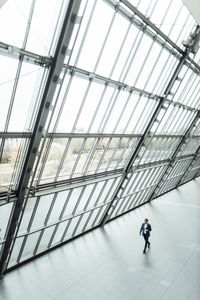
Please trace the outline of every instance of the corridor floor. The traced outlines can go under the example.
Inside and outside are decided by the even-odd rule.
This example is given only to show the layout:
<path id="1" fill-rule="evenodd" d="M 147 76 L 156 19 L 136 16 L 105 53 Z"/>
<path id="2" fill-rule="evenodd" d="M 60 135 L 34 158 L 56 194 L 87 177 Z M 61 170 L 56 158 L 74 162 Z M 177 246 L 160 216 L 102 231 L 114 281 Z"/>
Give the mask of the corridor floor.
<path id="1" fill-rule="evenodd" d="M 200 180 L 197 179 L 182 186 L 178 189 L 170 192 L 141 207 L 110 222 L 103 227 L 97 229 L 81 237 L 54 250 L 49 253 L 6 274 L 0 282 L 0 300 L 53 300 L 140 300 L 144 299 L 155 300 L 159 299 L 166 300 L 183 300 L 187 299 L 196 300 L 200 299 Z M 144 256 L 143 252 L 144 242 L 142 236 L 138 236 L 141 224 L 147 216 L 152 227 L 150 240 L 152 246 Z"/>

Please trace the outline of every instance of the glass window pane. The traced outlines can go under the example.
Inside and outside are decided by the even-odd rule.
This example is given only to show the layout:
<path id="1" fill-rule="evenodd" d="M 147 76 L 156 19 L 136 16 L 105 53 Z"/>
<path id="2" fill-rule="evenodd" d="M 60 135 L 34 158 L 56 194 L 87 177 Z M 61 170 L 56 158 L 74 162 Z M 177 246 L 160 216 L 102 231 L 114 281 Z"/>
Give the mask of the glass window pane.
<path id="1" fill-rule="evenodd" d="M 112 8 L 107 4 L 103 1 L 98 1 L 93 15 L 92 18 L 87 35 L 85 39 L 83 48 L 81 52 L 81 55 L 79 60 L 78 67 L 88 70 L 93 71 L 95 65 L 103 43 L 113 14 L 114 12 Z M 103 19 L 104 21 L 102 23 L 102 14 L 103 12 Z M 102 13 L 98 13 L 101 11 Z M 98 35 L 98 39 L 96 38 Z M 94 42 L 95 39 L 95 44 Z"/>
<path id="2" fill-rule="evenodd" d="M 37 111 L 37 104 L 40 100 L 36 98 L 36 92 L 38 88 L 37 80 L 41 79 L 41 75 L 44 71 L 36 65 L 23 62 L 22 67 L 16 92 L 15 97 L 9 124 L 8 131 L 19 131 L 23 132 L 25 130 L 30 131 L 32 128 L 32 122 L 34 121 L 30 118 L 34 119 L 34 115 Z"/>
<path id="3" fill-rule="evenodd" d="M 61 10 L 63 0 L 50 0 L 52 1 L 45 0 L 40 1 L 36 1 L 33 14 L 30 30 L 28 38 L 27 47 L 26 45 L 27 50 L 38 53 L 42 55 L 52 55 L 54 48 L 52 50 L 50 47 L 52 38 L 54 38 L 54 45 L 57 40 L 58 28 L 59 30 L 60 26 L 62 20 L 62 16 L 64 12 L 65 4 L 62 10 Z M 57 27 L 56 34 L 54 37 L 54 31 Z M 23 1 L 23 4 L 27 1 Z M 60 10 L 62 11 L 60 15 Z M 68 0 L 66 3 L 68 4 Z M 44 17 L 45 14 L 45 19 Z"/>
<path id="4" fill-rule="evenodd" d="M 20 139 L 9 138 L 11 139 L 6 139 L 4 144 L 3 145 L 3 140 L 0 140 L 1 145 L 0 145 L 3 149 L 3 152 L 2 157 L 0 163 L 0 191 L 7 191 L 10 187 L 15 190 L 16 184 L 16 180 L 15 175 L 17 175 L 19 170 L 17 170 L 18 163 L 20 162 L 20 156 L 26 153 L 22 152 L 24 151 L 23 141 Z"/>
<path id="5" fill-rule="evenodd" d="M 0 239 L 4 239 L 8 223 L 8 222 L 10 218 L 11 213 L 13 205 L 13 203 L 8 203 L 10 204 L 5 204 L 0 206 Z"/>
<path id="6" fill-rule="evenodd" d="M 34 250 L 40 234 L 40 231 L 29 235 L 26 241 L 26 242 L 20 261 L 22 261 L 29 258 L 30 257 L 34 256 L 33 255 Z"/>
<path id="7" fill-rule="evenodd" d="M 18 47 L 21 48 L 23 43 L 25 33 L 31 4 L 32 0 L 8 0 L 10 1 L 5 1 L 4 5 L 1 7 L 0 12 L 0 28 L 3 28 L 7 30 L 1 30 L 0 33 L 0 39 L 2 42 L 10 44 Z"/>
<path id="8" fill-rule="evenodd" d="M 0 88 L 1 100 L 0 105 L 1 103 L 0 118 L 0 131 L 4 131 L 6 120 L 6 119 L 8 112 L 13 86 L 16 75 L 17 65 L 18 65 L 18 61 L 4 56 L 0 56 L 0 62 L 1 70 L 4 70 L 0 72 Z M 1 30 L 1 32 L 5 32 L 7 31 Z M 0 12 L 0 14 L 2 9 L 1 7 Z M 7 3 L 9 2 L 11 1 L 7 1 Z"/>
<path id="9" fill-rule="evenodd" d="M 31 228 L 39 228 L 43 226 L 44 224 L 45 219 L 49 210 L 52 200 L 54 196 L 54 194 L 50 194 L 50 195 L 41 196 L 40 199 L 39 204 L 37 208 Z"/>
<path id="10" fill-rule="evenodd" d="M 49 182 L 54 181 L 56 175 L 58 170 L 59 164 L 60 166 L 61 161 L 68 139 L 58 138 L 57 138 L 53 140 L 48 156 L 47 160 L 45 162 L 44 170 L 42 174 L 42 176 L 41 183 L 45 183 Z"/>
<path id="11" fill-rule="evenodd" d="M 55 228 L 55 226 L 51 226 L 51 227 L 45 229 L 42 236 L 39 246 L 37 250 L 37 253 L 39 253 L 43 251 L 47 250 L 49 242 Z"/>

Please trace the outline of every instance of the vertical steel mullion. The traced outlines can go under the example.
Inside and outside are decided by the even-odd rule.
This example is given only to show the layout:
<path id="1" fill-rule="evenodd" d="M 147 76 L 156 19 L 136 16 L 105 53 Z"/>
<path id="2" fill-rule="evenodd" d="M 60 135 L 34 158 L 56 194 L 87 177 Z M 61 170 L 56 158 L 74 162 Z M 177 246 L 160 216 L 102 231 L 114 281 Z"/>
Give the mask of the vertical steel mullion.
<path id="1" fill-rule="evenodd" d="M 89 206 L 91 200 L 97 187 L 98 183 L 95 183 L 90 194 L 86 203 L 84 207 L 84 211 L 86 211 Z"/>
<path id="2" fill-rule="evenodd" d="M 173 142 L 173 138 L 169 137 L 164 137 L 163 139 L 162 137 L 163 144 L 163 148 L 161 150 L 162 154 L 159 153 L 161 151 L 158 151 L 159 154 L 158 155 L 158 160 L 162 160 L 168 158 L 168 156 L 167 156 L 168 155 L 170 155 L 172 148 L 169 146 L 174 145 Z M 168 154 L 166 155 L 166 154 L 167 151 L 167 153 Z M 171 144 L 170 142 L 171 140 Z"/>
<path id="3" fill-rule="evenodd" d="M 134 196 L 132 198 L 131 196 L 129 200 L 123 209 L 123 212 L 126 212 L 130 210 L 133 204 L 135 204 L 137 201 L 139 192 L 132 195 Z"/>
<path id="4" fill-rule="evenodd" d="M 71 73 L 67 86 L 66 90 L 63 96 L 62 100 L 57 116 L 56 120 L 54 125 L 53 132 L 56 132 L 57 131 L 58 123 L 60 120 L 61 114 L 63 113 L 64 105 L 65 107 L 67 97 L 69 93 L 70 88 L 72 84 L 72 82 L 75 76 L 74 77 L 74 72 L 71 72 Z M 61 89 L 61 87 L 57 96 L 56 101 L 57 103 L 60 93 Z M 63 85 L 66 74 L 64 74 L 61 86 L 62 88 L 62 84 Z M 67 69 L 67 67 L 65 70 L 66 73 Z"/>
<path id="5" fill-rule="evenodd" d="M 36 214 L 36 213 L 40 200 L 41 197 L 39 196 L 36 200 L 31 216 L 29 222 L 27 229 L 27 232 L 30 233 L 30 231 L 34 218 Z M 23 241 L 21 247 L 20 251 L 17 258 L 17 261 L 20 261 L 22 255 L 25 247 L 28 236 L 26 236 Z"/>
<path id="6" fill-rule="evenodd" d="M 129 146 L 131 138 L 128 138 L 128 140 L 125 146 L 122 150 L 119 158 L 116 164 L 115 168 L 116 170 L 119 166 L 122 159 L 122 158 L 126 158 L 127 160 L 126 156 L 126 152 L 127 148 L 129 149 L 129 147 L 127 146 Z M 135 145 L 134 141 L 135 143 L 135 139 L 133 137 L 133 142 L 132 147 L 133 145 L 134 143 Z M 120 141 L 119 142 L 120 144 Z"/>
<path id="7" fill-rule="evenodd" d="M 61 243 L 64 241 L 65 237 L 70 226 L 73 218 L 71 218 L 66 221 L 68 222 L 62 236 L 60 242 Z"/>
<path id="8" fill-rule="evenodd" d="M 195 77 L 193 81 L 189 83 L 191 84 L 190 85 L 188 89 L 188 90 L 183 97 L 184 98 L 183 100 L 183 104 L 185 103 L 186 105 L 189 104 L 187 105 L 192 106 L 191 103 L 191 97 L 193 94 L 195 90 L 195 87 L 198 86 L 199 81 L 199 77 L 196 73 L 195 76 Z M 185 98 L 186 99 L 189 94 L 189 102 L 187 99 L 185 102 Z"/>
<path id="9" fill-rule="evenodd" d="M 132 86 L 136 86 L 140 76 L 142 72 L 145 67 L 147 61 L 152 50 L 154 43 L 154 39 L 151 43 L 150 48 L 149 46 L 148 52 L 145 57 L 143 61 L 143 62 L 142 66 L 141 66 L 139 71 L 137 75 L 137 77 L 132 85 Z"/>
<path id="10" fill-rule="evenodd" d="M 151 181 L 152 177 L 151 175 L 151 177 L 149 176 L 151 173 L 151 169 L 147 170 L 146 170 L 145 174 L 146 173 L 145 175 L 144 173 L 143 180 L 140 185 L 139 187 L 141 190 L 143 186 L 144 187 L 146 185 L 151 184 L 150 183 L 149 181 L 148 184 L 147 183 L 148 178 L 149 180 L 150 181 Z"/>
<path id="11" fill-rule="evenodd" d="M 126 190 L 130 184 L 130 182 L 132 182 L 133 177 L 133 173 L 130 173 L 127 175 L 131 174 L 129 175 L 131 176 L 127 176 L 127 180 L 125 184 L 123 192 L 121 196 L 122 197 L 124 197 L 124 193 L 126 196 L 127 191 L 126 193 Z M 129 191 L 131 187 L 129 187 L 128 191 Z"/>
<path id="12" fill-rule="evenodd" d="M 127 29 L 122 42 L 119 50 L 118 51 L 117 55 L 114 62 L 110 73 L 109 76 L 110 77 L 112 76 L 114 71 L 117 64 L 123 48 L 125 43 L 127 40 L 128 35 L 130 31 L 130 29 L 132 25 L 132 23 L 130 22 Z"/>
<path id="13" fill-rule="evenodd" d="M 146 174 L 145 169 L 143 172 L 143 170 L 137 173 L 140 174 L 137 176 L 139 176 L 136 187 L 136 191 L 139 191 L 141 188 L 141 186 L 144 181 L 145 177 L 145 172 Z"/>
<path id="14" fill-rule="evenodd" d="M 38 173 L 38 177 L 36 182 L 35 183 L 36 186 L 39 185 L 39 184 L 41 180 L 44 169 L 47 161 L 50 150 L 54 140 L 52 137 L 48 137 L 48 141 L 46 147 L 45 153 L 43 159 L 41 163 L 40 171 Z M 40 156 L 41 159 L 42 153 L 44 151 L 40 151 L 41 155 Z M 43 145 L 45 145 L 45 141 L 43 141 Z M 40 159 L 38 157 L 38 165 Z M 44 147 L 43 148 L 44 150 Z"/>
<path id="15" fill-rule="evenodd" d="M 141 196 L 141 200 L 140 198 L 138 202 L 136 203 L 139 205 L 140 205 L 146 202 L 147 201 L 141 201 L 145 198 L 146 199 L 148 199 L 148 195 L 149 195 L 152 189 L 150 186 L 149 188 L 148 188 L 143 192 L 145 193 Z"/>
<path id="16" fill-rule="evenodd" d="M 56 23 L 54 30 L 54 32 L 52 36 L 51 42 L 49 47 L 48 54 L 50 57 L 51 53 L 50 55 L 53 45 L 54 40 L 55 42 L 56 36 L 56 32 L 59 25 L 59 20 L 61 15 L 62 9 L 63 11 L 64 3 L 66 1 L 62 0 L 62 4 L 61 4 L 58 16 L 59 16 Z M 46 50 L 46 45 L 45 48 Z"/>
<path id="17" fill-rule="evenodd" d="M 147 102 L 140 116 L 139 127 L 137 123 L 137 127 L 136 127 L 138 132 L 141 133 L 143 132 L 144 128 L 145 124 L 144 126 L 145 121 L 145 119 L 146 121 L 149 114 L 149 111 L 151 106 L 153 107 L 155 105 L 150 105 L 152 104 L 152 102 L 149 106 L 150 99 L 148 98 Z M 156 100 L 154 100 L 151 102 L 155 101 L 154 104 L 156 103 Z"/>
<path id="18" fill-rule="evenodd" d="M 108 103 L 102 118 L 99 126 L 97 132 L 101 132 L 102 131 L 101 128 L 103 125 L 104 121 L 106 117 L 107 112 L 110 111 L 111 104 L 112 105 L 114 104 L 111 102 L 115 101 L 112 99 L 116 98 L 115 95 L 117 90 L 116 86 L 113 91 L 111 98 L 110 96 L 110 101 Z"/>
<path id="19" fill-rule="evenodd" d="M 160 143 L 163 143 L 161 150 L 159 147 L 159 138 L 157 138 L 157 155 L 156 160 L 162 160 L 166 158 L 165 153 L 165 149 L 168 148 L 170 138 L 166 137 L 162 137 L 161 139 L 160 137 Z M 159 153 L 161 152 L 162 154 Z M 164 154 L 164 158 L 163 156 Z M 170 152 L 170 149 L 169 150 Z"/>
<path id="20" fill-rule="evenodd" d="M 105 206 L 101 206 L 103 207 L 100 207 L 98 212 L 93 222 L 92 223 L 91 227 L 92 229 L 95 225 L 96 221 L 97 221 L 99 216 L 101 212 Z"/>
<path id="21" fill-rule="evenodd" d="M 23 55 L 20 55 L 19 57 L 19 61 L 18 65 L 14 82 L 12 92 L 8 110 L 5 124 L 4 129 L 4 130 L 2 131 L 7 132 L 11 115 L 17 88 L 21 71 L 23 60 Z M 28 36 L 30 29 L 33 13 L 35 5 L 35 0 L 32 0 L 31 6 L 30 8 L 29 17 L 28 17 L 26 29 L 23 41 L 22 48 L 23 49 L 26 47 Z M 2 156 L 5 143 L 5 141 L 3 138 L 1 142 L 0 153 L 0 161 Z"/>
<path id="22" fill-rule="evenodd" d="M 144 142 L 144 146 L 143 144 L 144 150 L 144 152 L 141 158 L 141 160 L 143 159 L 145 164 L 145 162 L 148 162 L 148 160 L 147 160 L 151 152 L 152 144 L 153 140 L 154 142 L 155 137 L 151 136 L 153 137 L 148 138 L 150 137 L 147 137 L 147 143 L 145 146 L 145 140 Z M 149 155 L 148 153 L 149 150 Z M 139 160 L 139 162 L 138 165 L 140 162 Z M 149 142 L 148 140 L 149 138 Z"/>
<path id="23" fill-rule="evenodd" d="M 121 137 L 117 139 L 119 140 L 118 141 L 114 150 L 112 153 L 111 157 L 106 167 L 105 171 L 109 171 L 108 170 L 112 162 L 115 155 L 118 150 L 118 148 L 123 138 Z M 116 170 L 116 167 L 115 168 Z"/>
<path id="24" fill-rule="evenodd" d="M 57 196 L 58 193 L 55 193 L 52 200 L 48 211 L 45 219 L 44 224 L 43 226 L 46 227 L 49 219 L 50 217 L 50 215 L 53 209 L 53 207 L 55 203 Z M 38 249 L 43 236 L 46 229 L 47 228 L 42 228 L 39 236 L 37 242 L 33 251 L 33 255 L 36 255 Z"/>
<path id="25" fill-rule="evenodd" d="M 106 44 L 109 36 L 110 34 L 111 29 L 113 25 L 115 18 L 117 14 L 117 10 L 116 9 L 113 15 L 109 26 L 107 32 L 103 43 L 101 48 L 96 62 L 94 68 L 93 72 L 96 72 L 96 70 L 98 66 L 100 60 Z"/>
<path id="26" fill-rule="evenodd" d="M 58 193 L 55 193 L 53 198 L 48 212 L 44 222 L 44 224 L 45 228 L 47 224 L 50 217 L 51 213 L 53 209 L 53 207 L 57 198 Z M 42 239 L 44 233 L 46 229 L 44 228 L 42 229 L 37 242 L 33 252 L 33 256 L 34 255 L 36 254 L 39 247 L 39 245 Z M 48 242 L 47 249 L 49 248 L 49 244 Z M 51 238 L 50 239 L 51 241 Z"/>
<path id="27" fill-rule="evenodd" d="M 69 178 L 72 178 L 74 174 L 77 167 L 78 163 L 79 162 L 81 157 L 83 153 L 82 153 L 84 148 L 87 141 L 87 138 L 85 137 L 82 142 L 80 149 L 75 162 L 73 167 Z"/>
<path id="28" fill-rule="evenodd" d="M 76 66 L 78 63 L 81 53 L 82 50 L 85 42 L 86 41 L 86 37 L 88 32 L 88 30 L 90 26 L 93 15 L 94 17 L 94 12 L 96 7 L 97 1 L 94 1 L 93 7 L 92 7 L 90 15 L 88 19 L 88 21 L 83 35 L 80 45 L 77 55 L 74 65 Z M 85 7 L 86 7 L 89 2 L 89 0 L 88 0 Z M 84 15 L 83 16 L 84 18 Z"/>
<path id="29" fill-rule="evenodd" d="M 84 215 L 84 214 L 88 213 L 86 212 L 84 213 L 83 214 L 79 216 L 79 219 L 72 233 L 72 237 L 74 237 L 76 234 L 76 232 L 79 226 Z"/>
<path id="30" fill-rule="evenodd" d="M 134 105 L 130 115 L 128 119 L 124 129 L 123 128 L 123 133 L 126 132 L 127 128 L 132 120 L 133 119 L 133 115 L 137 108 L 138 107 L 141 96 L 142 95 L 140 95 L 137 100 L 134 101 L 134 99 L 132 100 Z M 134 127 L 131 133 L 135 133 L 135 129 Z M 135 101 L 136 103 L 136 104 L 134 103 Z"/>
<path id="31" fill-rule="evenodd" d="M 112 99 L 114 100 L 110 102 L 111 104 L 109 108 L 107 116 L 105 115 L 106 117 L 104 121 L 103 120 L 104 125 L 103 123 L 102 126 L 101 131 L 104 132 L 104 131 L 109 119 L 110 119 L 110 116 L 113 111 L 113 109 L 116 104 L 118 100 L 119 95 L 121 91 L 121 87 L 120 89 L 119 87 L 115 89 L 113 95 Z M 115 97 L 114 94 L 114 93 L 116 93 Z"/>
<path id="32" fill-rule="evenodd" d="M 171 54 L 172 50 L 171 49 L 169 56 L 169 61 L 171 57 L 172 57 L 172 60 L 165 73 L 166 74 L 165 77 L 166 80 L 165 81 L 166 84 L 169 81 L 171 74 L 172 71 L 170 70 L 174 70 L 175 67 L 176 69 L 176 65 L 178 61 L 177 57 L 172 56 L 174 54 Z M 158 91 L 160 90 L 161 90 L 161 86 L 162 88 L 162 90 L 165 90 L 164 89 L 166 85 L 165 83 L 164 86 L 163 87 L 163 82 L 164 78 L 161 83 L 160 83 L 158 87 Z M 161 75 L 162 74 L 167 66 L 168 59 L 165 66 L 161 71 Z M 158 84 L 160 77 L 160 75 L 157 82 L 157 84 Z M 152 92 L 153 94 L 154 90 L 154 88 Z M 163 92 L 162 93 L 163 96 Z M 160 92 L 162 91 L 160 91 L 159 94 Z"/>
<path id="33" fill-rule="evenodd" d="M 67 153 L 69 149 L 70 143 L 71 145 L 72 138 L 70 137 L 67 142 L 62 156 L 59 166 L 57 170 L 56 175 L 54 181 L 54 182 L 57 181 L 58 178 L 63 166 L 65 158 L 66 158 Z"/>
<path id="34" fill-rule="evenodd" d="M 139 174 L 139 176 L 136 187 L 136 191 L 140 190 L 141 188 L 142 183 L 144 182 L 145 176 L 145 171 L 141 171 L 137 174 Z"/>
<path id="35" fill-rule="evenodd" d="M 152 172 L 152 177 L 151 175 L 152 179 L 151 183 L 154 185 L 155 185 L 163 170 L 163 166 L 157 168 L 155 167 Z"/>
<path id="36" fill-rule="evenodd" d="M 119 177 L 115 178 L 114 178 L 113 182 L 112 182 L 110 187 L 107 193 L 106 192 L 105 200 L 104 198 L 103 202 L 105 205 L 107 201 L 106 201 L 109 197 L 110 192 L 111 194 L 112 189 L 116 182 L 118 178 Z"/>
<path id="37" fill-rule="evenodd" d="M 108 180 L 106 180 L 103 185 L 103 187 L 102 187 L 100 192 L 94 204 L 94 208 L 95 207 L 97 206 L 102 194 L 103 194 L 104 191 L 108 182 Z"/>
<path id="38" fill-rule="evenodd" d="M 151 157 L 155 154 L 156 150 L 156 146 L 159 139 L 159 138 L 158 138 L 155 137 L 151 139 L 150 143 L 148 143 L 148 146 L 146 148 L 146 152 L 149 151 L 149 153 L 147 153 L 146 157 L 145 162 L 149 162 L 152 161 Z"/>
<path id="39" fill-rule="evenodd" d="M 95 139 L 93 146 L 90 153 L 89 158 L 85 164 L 83 168 L 83 175 L 86 175 L 87 171 L 88 173 L 88 168 L 89 168 L 91 163 L 93 159 L 97 148 L 102 138 L 99 137 Z"/>
<path id="40" fill-rule="evenodd" d="M 108 153 L 110 144 L 111 144 L 112 138 L 110 137 L 106 145 L 106 147 L 105 147 L 100 159 L 97 166 L 95 170 L 95 173 L 97 173 L 105 156 L 106 153 Z"/>
<path id="41" fill-rule="evenodd" d="M 149 189 L 145 190 L 142 190 L 142 191 L 138 193 L 137 198 L 134 204 L 133 203 L 129 206 L 129 210 L 136 207 L 140 205 L 140 204 L 144 198 L 145 194 L 146 196 L 146 191 Z M 145 203 L 145 201 L 142 202 Z"/>
<path id="42" fill-rule="evenodd" d="M 82 186 L 84 187 L 78 187 L 82 189 L 81 190 L 80 195 L 79 195 L 73 210 L 72 213 L 73 217 L 74 216 L 79 205 L 81 201 L 82 197 L 83 193 L 84 194 L 86 187 L 87 186 Z"/>
<path id="43" fill-rule="evenodd" d="M 177 126 L 177 130 L 179 130 L 180 124 L 183 125 L 181 124 L 185 125 L 186 124 L 182 123 L 185 119 L 186 118 L 187 118 L 188 111 L 183 109 L 178 119 L 177 118 L 177 121 L 175 117 L 176 122 L 173 123 L 175 123 L 171 131 L 173 133 L 175 127 Z M 179 112 L 182 110 L 178 109 L 178 113 Z M 183 134 L 185 131 L 184 129 Z"/>
<path id="44" fill-rule="evenodd" d="M 73 189 L 71 189 L 67 196 L 65 203 L 60 214 L 59 219 L 61 221 L 64 214 L 66 208 L 69 201 L 70 195 L 71 197 L 72 190 Z M 53 232 L 49 242 L 47 248 L 50 248 L 52 244 L 54 237 L 58 229 L 58 228 L 61 223 L 62 222 L 56 224 Z"/>
<path id="45" fill-rule="evenodd" d="M 133 138 L 132 141 L 133 141 L 132 143 L 131 142 L 131 138 L 129 138 L 127 143 L 122 152 L 116 166 L 116 170 L 118 168 L 121 160 L 125 157 L 127 159 L 124 161 L 124 165 L 123 168 L 124 168 L 127 162 L 128 158 L 128 156 L 129 158 L 131 154 L 130 154 L 132 150 L 133 152 L 134 148 L 138 141 L 138 138 Z M 129 152 L 129 154 L 128 152 L 126 157 L 126 154 L 127 148 Z M 130 145 L 130 143 L 132 144 Z M 129 148 L 129 144 L 130 146 Z"/>
<path id="46" fill-rule="evenodd" d="M 186 75 L 187 77 L 187 74 L 190 70 L 191 74 L 189 75 L 189 79 L 188 77 L 187 81 L 182 88 L 182 90 L 179 96 L 180 101 L 183 97 L 184 98 L 185 91 L 187 95 L 188 94 L 187 91 L 188 86 L 191 84 L 191 79 L 195 74 L 194 72 L 189 69 L 189 66 L 184 75 L 183 81 Z"/>
<path id="47" fill-rule="evenodd" d="M 96 108 L 91 121 L 87 130 L 87 132 L 90 132 L 95 120 L 100 107 L 104 98 L 104 96 L 109 85 L 106 81 L 105 86 L 103 90 L 99 101 Z"/>
<path id="48" fill-rule="evenodd" d="M 174 111 L 176 108 L 177 107 L 173 108 L 173 111 L 172 111 L 163 125 L 160 129 L 161 132 L 165 132 L 167 133 L 171 125 L 172 122 L 173 124 L 174 118 L 174 113 L 175 115 Z M 172 103 L 170 103 L 168 108 L 169 110 L 171 105 L 172 106 L 174 107 L 174 104 Z M 167 109 L 166 112 L 167 114 Z"/>
<path id="49" fill-rule="evenodd" d="M 121 73 L 119 79 L 119 81 L 125 82 L 125 81 L 130 69 L 137 52 L 140 44 L 141 44 L 142 40 L 145 35 L 143 31 L 142 35 L 140 30 L 138 30 L 138 32 L 136 36 L 134 41 L 133 42 L 132 46 L 129 52 Z M 129 63 L 130 56 L 131 58 L 130 62 Z M 135 51 L 134 52 L 134 53 L 131 52 Z M 135 50 L 134 48 L 135 46 Z M 125 69 L 125 73 L 124 71 Z"/>
<path id="50" fill-rule="evenodd" d="M 35 256 L 37 252 L 39 245 L 44 234 L 45 228 L 42 228 L 40 231 L 40 233 L 34 248 L 33 251 L 33 256 Z"/>
<path id="51" fill-rule="evenodd" d="M 156 167 L 152 169 L 151 175 L 149 179 L 149 186 L 154 185 L 155 185 L 155 182 L 156 180 L 160 175 L 162 169 L 160 168 L 156 168 Z"/>
<path id="52" fill-rule="evenodd" d="M 198 96 L 200 91 L 200 87 L 199 88 L 199 89 L 196 87 L 200 86 L 200 80 L 199 78 L 199 81 L 197 83 L 197 85 L 196 85 L 194 90 L 196 90 L 196 93 L 193 93 L 192 98 L 193 96 L 192 100 L 193 98 L 191 105 L 192 106 L 196 108 L 196 105 L 200 103 L 199 102 Z M 196 99 L 196 103 L 195 101 Z"/>
<path id="53" fill-rule="evenodd" d="M 116 201 L 117 202 L 113 203 L 114 208 L 113 209 L 114 216 L 118 215 L 118 213 L 122 206 L 125 202 L 127 197 L 128 196 L 124 197 L 119 198 L 121 199 L 116 199 Z"/>
<path id="54" fill-rule="evenodd" d="M 73 75 L 72 75 L 69 80 L 67 88 L 63 98 L 61 106 L 58 113 L 56 121 L 54 127 L 53 132 L 56 131 L 60 117 L 61 113 L 62 113 L 63 109 L 72 81 Z M 49 138 L 49 142 L 47 146 L 47 149 L 45 154 L 45 158 L 37 180 L 36 185 L 40 182 L 45 165 L 48 157 L 49 152 L 51 148 L 52 142 L 53 144 L 53 139 Z M 55 104 L 53 108 L 52 114 L 49 123 L 48 128 L 52 120 L 56 105 L 58 102 L 59 96 L 62 88 L 66 73 L 67 69 L 65 69 L 64 75 L 62 79 L 58 93 L 56 97 Z M 40 161 L 41 155 L 42 155 L 45 144 L 46 136 L 43 140 L 43 142 L 40 151 L 36 165 L 34 169 L 33 180 L 37 171 L 38 166 Z M 48 131 L 48 129 L 46 130 Z"/>
<path id="55" fill-rule="evenodd" d="M 155 167 L 152 169 L 151 168 L 150 177 L 149 175 L 149 180 L 148 184 L 149 186 L 154 185 L 154 181 L 156 180 L 156 177 L 158 177 L 160 172 L 160 169 Z"/>
<path id="56" fill-rule="evenodd" d="M 116 122 L 115 126 L 112 132 L 112 133 L 116 133 L 115 132 L 120 122 L 126 108 L 128 104 L 131 97 L 131 93 L 129 91 L 129 94 L 126 100 L 124 100 L 124 105 L 122 109 L 119 117 L 117 121 Z"/>
<path id="57" fill-rule="evenodd" d="M 185 110 L 183 114 L 182 112 L 182 120 L 180 121 L 178 123 L 179 127 L 177 128 L 179 129 L 181 125 L 182 125 L 184 129 L 183 133 L 184 135 L 184 133 L 187 129 L 189 125 L 188 123 L 192 122 L 191 121 L 191 114 L 193 113 L 189 112 L 191 111 Z M 183 124 L 180 124 L 181 122 L 182 121 Z M 181 119 L 180 117 L 179 119 Z"/>
<path id="58" fill-rule="evenodd" d="M 146 188 L 148 189 L 143 190 L 138 199 L 136 205 L 139 206 L 140 204 L 144 204 L 146 201 L 145 200 L 150 192 L 151 188 Z"/>
<path id="59" fill-rule="evenodd" d="M 133 172 L 135 173 L 131 173 L 131 175 L 127 181 L 127 186 L 126 184 L 125 189 L 127 189 L 126 193 L 124 194 L 126 195 L 132 192 L 130 192 L 130 191 L 132 187 L 133 183 L 134 185 L 135 180 L 137 180 L 138 172 Z"/>
<path id="60" fill-rule="evenodd" d="M 93 79 L 90 78 L 89 81 L 88 85 L 82 100 L 77 114 L 72 128 L 71 132 L 74 132 L 76 128 L 76 126 L 79 120 L 81 114 L 83 110 L 83 108 L 85 104 L 87 97 L 88 94 L 92 84 L 93 80 Z"/>
<path id="61" fill-rule="evenodd" d="M 91 210 L 89 215 L 86 221 L 86 222 L 83 227 L 82 231 L 85 232 L 85 230 L 91 218 L 93 213 L 95 210 L 96 209 L 92 210 Z"/>
<path id="62" fill-rule="evenodd" d="M 130 196 L 127 196 L 116 200 L 116 203 L 114 205 L 113 212 L 114 216 L 118 216 L 120 211 L 123 211 L 123 205 L 124 207 L 127 202 L 125 201 L 128 201 L 128 197 L 130 200 Z"/>

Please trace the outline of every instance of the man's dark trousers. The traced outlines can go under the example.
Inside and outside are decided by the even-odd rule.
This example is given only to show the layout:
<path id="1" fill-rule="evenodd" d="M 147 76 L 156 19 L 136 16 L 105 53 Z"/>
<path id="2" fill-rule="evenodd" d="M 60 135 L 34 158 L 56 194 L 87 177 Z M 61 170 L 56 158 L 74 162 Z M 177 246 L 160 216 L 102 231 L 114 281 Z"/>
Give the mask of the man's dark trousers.
<path id="1" fill-rule="evenodd" d="M 146 251 L 147 245 L 150 245 L 150 242 L 148 240 L 150 235 L 147 233 L 148 234 L 143 234 L 143 235 L 145 242 L 144 253 Z"/>

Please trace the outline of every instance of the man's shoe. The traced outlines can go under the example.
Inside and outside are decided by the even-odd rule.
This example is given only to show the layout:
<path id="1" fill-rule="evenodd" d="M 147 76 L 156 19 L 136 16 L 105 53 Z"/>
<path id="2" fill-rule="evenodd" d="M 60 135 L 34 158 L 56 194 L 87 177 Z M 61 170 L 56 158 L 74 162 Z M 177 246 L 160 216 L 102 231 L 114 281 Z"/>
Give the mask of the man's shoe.
<path id="1" fill-rule="evenodd" d="M 150 248 L 150 242 L 148 245 L 148 248 Z"/>
<path id="2" fill-rule="evenodd" d="M 147 251 L 143 250 L 143 254 L 147 253 L 145 252 Z"/>

